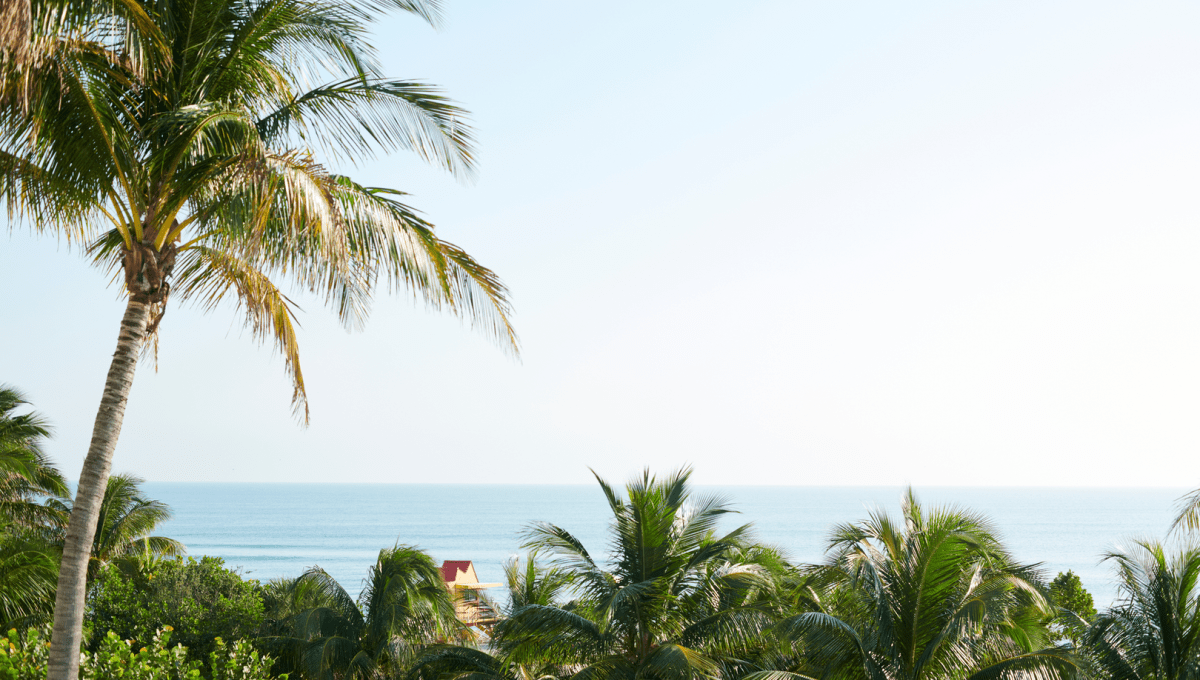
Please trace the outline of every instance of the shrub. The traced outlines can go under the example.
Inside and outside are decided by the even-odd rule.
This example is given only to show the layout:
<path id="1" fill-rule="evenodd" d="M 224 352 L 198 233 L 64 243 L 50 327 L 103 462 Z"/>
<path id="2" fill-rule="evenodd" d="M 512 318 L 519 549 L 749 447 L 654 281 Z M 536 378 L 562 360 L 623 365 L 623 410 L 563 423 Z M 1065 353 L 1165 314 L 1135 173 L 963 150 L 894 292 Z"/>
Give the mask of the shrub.
<path id="1" fill-rule="evenodd" d="M 1049 585 L 1049 592 L 1052 603 L 1060 610 L 1051 620 L 1051 629 L 1057 643 L 1069 640 L 1074 644 L 1078 645 L 1087 627 L 1095 618 L 1097 614 L 1094 604 L 1093 596 L 1083 587 L 1080 578 L 1071 571 L 1059 574 Z"/>
<path id="2" fill-rule="evenodd" d="M 220 558 L 206 556 L 197 561 L 193 558 L 156 561 L 125 572 L 112 566 L 101 572 L 92 588 L 87 614 L 87 622 L 92 632 L 88 650 L 95 653 L 110 632 L 119 638 L 133 640 L 135 645 L 147 646 L 160 628 L 171 627 L 175 642 L 187 647 L 190 660 L 206 661 L 217 648 L 219 639 L 234 640 L 253 637 L 259 629 L 263 616 L 263 604 L 256 581 L 245 581 L 234 571 L 225 568 Z"/>
<path id="3" fill-rule="evenodd" d="M 164 629 L 153 636 L 148 646 L 140 647 L 110 631 L 100 641 L 95 654 L 85 652 L 80 666 L 80 680 L 201 680 L 205 677 L 201 661 L 189 658 L 188 649 L 181 645 L 170 647 L 171 630 Z M 30 629 L 24 636 L 11 629 L 6 638 L 0 638 L 0 680 L 42 680 L 46 677 L 49 644 L 36 629 Z M 262 656 L 243 640 L 228 646 L 218 639 L 209 658 L 210 680 L 267 680 L 273 677 L 270 673 L 273 661 L 270 657 Z"/>

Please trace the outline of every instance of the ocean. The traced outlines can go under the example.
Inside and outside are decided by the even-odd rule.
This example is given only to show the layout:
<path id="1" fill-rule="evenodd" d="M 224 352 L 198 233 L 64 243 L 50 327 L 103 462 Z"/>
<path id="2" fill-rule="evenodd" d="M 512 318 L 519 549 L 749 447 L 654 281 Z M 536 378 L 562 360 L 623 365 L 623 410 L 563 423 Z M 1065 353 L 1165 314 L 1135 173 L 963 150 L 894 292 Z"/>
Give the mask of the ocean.
<path id="1" fill-rule="evenodd" d="M 297 576 L 311 566 L 321 566 L 355 596 L 380 549 L 400 543 L 418 546 L 438 560 L 472 560 L 482 582 L 502 582 L 504 560 L 524 554 L 522 532 L 533 521 L 551 522 L 572 532 L 595 557 L 606 554 L 609 511 L 599 486 L 176 483 L 154 482 L 143 485 L 147 496 L 169 503 L 175 515 L 156 532 L 184 542 L 191 556 L 216 555 L 247 577 L 262 580 Z M 1101 563 L 1102 556 L 1136 538 L 1166 538 L 1177 500 L 1188 488 L 1158 488 L 930 487 L 916 490 L 923 505 L 954 504 L 984 513 L 992 519 L 1011 552 L 1023 563 L 1040 563 L 1049 577 L 1069 569 L 1078 574 L 1100 609 L 1117 597 L 1109 565 Z M 695 493 L 722 493 L 739 513 L 727 516 L 726 529 L 751 522 L 758 540 L 782 548 L 793 561 L 822 562 L 829 531 L 836 524 L 864 519 L 874 507 L 896 514 L 903 489 L 880 487 L 695 487 Z"/>

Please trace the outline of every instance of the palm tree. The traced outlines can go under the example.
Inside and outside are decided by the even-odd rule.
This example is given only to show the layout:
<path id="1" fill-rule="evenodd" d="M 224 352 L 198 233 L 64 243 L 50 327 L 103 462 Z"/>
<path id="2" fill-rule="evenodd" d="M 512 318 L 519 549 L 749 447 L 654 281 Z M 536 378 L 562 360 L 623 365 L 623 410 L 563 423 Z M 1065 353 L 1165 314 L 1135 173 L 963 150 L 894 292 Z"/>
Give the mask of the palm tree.
<path id="1" fill-rule="evenodd" d="M 33 625 L 40 625 L 51 614 L 57 568 L 55 556 L 47 544 L 36 536 L 0 531 L 0 630 L 7 631 L 12 628 L 23 628 Z"/>
<path id="2" fill-rule="evenodd" d="M 1114 564 L 1119 586 L 1120 599 L 1116 605 L 1100 616 L 1084 635 L 1083 645 L 1095 663 L 1092 675 L 1101 680 L 1194 680 L 1200 676 L 1200 548 L 1188 547 L 1170 556 L 1160 542 L 1138 540 L 1130 552 L 1111 552 L 1105 558 Z"/>
<path id="3" fill-rule="evenodd" d="M 525 546 L 553 556 L 556 566 L 569 574 L 578 598 L 568 603 L 532 603 L 516 609 L 495 628 L 495 646 L 514 663 L 537 667 L 550 663 L 582 680 L 605 678 L 650 678 L 677 679 L 718 676 L 726 664 L 738 663 L 738 657 L 772 621 L 770 609 L 756 595 L 763 586 L 761 568 L 733 559 L 748 537 L 748 525 L 717 536 L 718 521 L 731 510 L 720 496 L 693 497 L 687 484 L 691 471 L 685 468 L 660 481 L 647 472 L 626 486 L 627 500 L 597 476 L 613 515 L 609 561 L 603 565 L 567 530 L 545 522 L 530 527 Z"/>
<path id="4" fill-rule="evenodd" d="M 64 498 L 68 492 L 65 480 L 60 472 L 52 466 L 41 445 L 50 433 L 49 422 L 36 411 L 14 416 L 15 409 L 28 404 L 26 397 L 18 390 L 9 385 L 0 385 L 0 526 L 16 526 L 26 529 L 39 529 L 57 522 L 62 519 L 41 501 L 46 498 Z"/>
<path id="5" fill-rule="evenodd" d="M 423 646 L 459 636 L 462 627 L 455 618 L 454 606 L 438 567 L 428 555 L 413 546 L 400 545 L 381 551 L 364 582 L 364 588 L 356 601 L 325 571 L 315 567 L 296 579 L 273 582 L 266 590 L 266 625 L 261 643 L 281 660 L 277 672 L 299 672 L 310 680 L 364 680 L 392 676 L 408 667 Z"/>
<path id="6" fill-rule="evenodd" d="M 350 3 L 330 0 L 124 0 L 111 3 L 72 3 L 68 31 L 49 2 L 33 4 L 32 32 L 40 56 L 20 69 L 5 61 L 0 86 L 0 194 L 14 218 L 76 242 L 92 242 L 89 252 L 116 272 L 128 299 L 67 532 L 57 594 L 51 679 L 75 678 L 90 549 L 137 360 L 144 348 L 153 349 L 168 300 L 191 302 L 207 310 L 226 300 L 236 304 L 256 338 L 272 341 L 285 358 L 296 414 L 307 422 L 308 410 L 294 324 L 295 307 L 277 283 L 280 279 L 323 298 L 350 329 L 364 323 L 372 294 L 381 286 L 411 290 L 431 305 L 469 318 L 515 352 L 506 289 L 491 271 L 434 233 L 433 227 L 402 202 L 402 191 L 364 186 L 328 170 L 316 160 L 321 151 L 335 161 L 393 149 L 408 149 L 462 177 L 474 169 L 471 129 L 463 123 L 466 113 L 425 83 L 385 78 L 366 39 L 369 22 L 386 10 L 400 9 L 437 24 L 439 0 L 399 0 Z M 327 82 L 309 90 L 305 83 L 324 74 Z"/>
<path id="7" fill-rule="evenodd" d="M 168 504 L 145 497 L 139 487 L 145 480 L 130 474 L 120 474 L 109 477 L 101 507 L 96 536 L 93 542 L 88 572 L 89 579 L 93 579 L 100 569 L 115 562 L 144 560 L 165 557 L 182 556 L 186 551 L 182 543 L 170 538 L 150 535 L 159 524 L 171 518 L 172 512 Z M 57 534 L 57 540 L 61 545 L 65 538 L 65 530 Z M 64 513 L 70 513 L 70 502 L 61 504 Z"/>
<path id="8" fill-rule="evenodd" d="M 68 492 L 63 477 L 50 463 L 40 444 L 49 436 L 49 425 L 44 417 L 35 412 L 15 416 L 14 411 L 29 402 L 12 386 L 0 385 L 0 630 L 40 623 L 51 612 L 58 566 L 54 546 L 47 541 L 49 534 L 66 518 L 43 502 L 47 497 L 60 498 Z"/>
<path id="9" fill-rule="evenodd" d="M 562 600 L 571 585 L 571 574 L 562 568 L 540 564 L 536 551 L 527 554 L 523 565 L 515 556 L 503 564 L 507 601 L 504 607 L 504 613 L 509 616 L 529 605 L 550 606 L 558 606 L 565 603 Z"/>
<path id="10" fill-rule="evenodd" d="M 998 540 L 989 522 L 977 514 L 954 508 L 922 509 L 910 488 L 903 499 L 901 521 L 877 512 L 863 522 L 835 527 L 830 544 L 830 560 L 816 575 L 830 584 L 816 602 L 818 609 L 793 616 L 779 623 L 777 631 L 801 650 L 796 668 L 750 675 L 753 680 L 815 677 L 872 680 L 978 680 L 1007 677 L 1052 677 L 1073 668 L 1069 655 L 1062 649 L 1046 648 L 1049 606 L 1042 594 L 1040 576 L 1033 568 L 1016 564 Z"/>

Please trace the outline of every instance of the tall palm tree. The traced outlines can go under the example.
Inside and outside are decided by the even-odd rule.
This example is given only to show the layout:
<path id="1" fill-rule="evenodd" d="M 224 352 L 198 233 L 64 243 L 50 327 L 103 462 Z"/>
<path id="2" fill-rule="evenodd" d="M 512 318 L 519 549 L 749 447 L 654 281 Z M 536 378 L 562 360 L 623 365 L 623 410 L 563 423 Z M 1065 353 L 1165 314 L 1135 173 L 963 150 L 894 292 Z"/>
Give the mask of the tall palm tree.
<path id="1" fill-rule="evenodd" d="M 423 646 L 457 636 L 461 627 L 455 617 L 454 605 L 437 566 L 429 556 L 413 546 L 398 545 L 381 551 L 364 582 L 364 588 L 356 601 L 325 571 L 315 567 L 296 579 L 273 582 L 267 589 L 265 636 L 259 641 L 281 661 L 277 671 L 299 672 L 309 680 L 362 680 L 393 676 L 406 669 Z"/>
<path id="2" fill-rule="evenodd" d="M 1044 623 L 1050 610 L 1041 592 L 1040 576 L 1033 568 L 1016 564 L 998 540 L 989 522 L 977 514 L 954 508 L 923 509 L 910 489 L 903 498 L 901 520 L 876 512 L 863 522 L 836 526 L 830 544 L 830 559 L 821 576 L 830 584 L 816 609 L 783 620 L 776 630 L 803 650 L 796 668 L 750 675 L 755 680 L 816 677 L 873 680 L 979 680 L 1008 677 L 1039 678 L 1073 671 L 1073 663 L 1065 650 L 1044 647 L 1048 638 Z"/>
<path id="3" fill-rule="evenodd" d="M 401 10 L 436 24 L 439 0 L 125 0 L 109 3 L 73 3 L 69 31 L 55 20 L 55 3 L 34 2 L 32 28 L 40 57 L 20 69 L 4 63 L 0 92 L 0 194 L 12 217 L 75 242 L 91 242 L 90 253 L 114 270 L 128 299 L 70 520 L 59 579 L 50 678 L 75 678 L 90 548 L 137 360 L 144 348 L 153 349 L 168 301 L 189 301 L 207 310 L 226 300 L 236 304 L 256 338 L 271 341 L 284 356 L 297 415 L 307 421 L 308 409 L 294 324 L 295 307 L 276 282 L 281 281 L 322 297 L 349 328 L 363 324 L 372 294 L 381 286 L 411 290 L 431 306 L 466 316 L 515 352 L 506 289 L 492 272 L 435 234 L 432 226 L 401 201 L 402 191 L 364 186 L 329 170 L 316 159 L 348 160 L 394 149 L 408 149 L 461 177 L 474 171 L 472 135 L 463 111 L 426 83 L 385 78 L 367 38 L 370 22 L 387 10 Z M 311 89 L 306 84 L 323 76 L 325 83 Z"/>
<path id="4" fill-rule="evenodd" d="M 1200 677 L 1200 548 L 1186 547 L 1170 555 L 1161 543 L 1150 541 L 1136 541 L 1131 551 L 1109 553 L 1105 558 L 1115 566 L 1120 597 L 1116 605 L 1101 615 L 1084 635 L 1083 646 L 1096 665 L 1092 674 L 1100 680 L 1194 680 Z"/>
<path id="5" fill-rule="evenodd" d="M 637 677 L 675 679 L 719 676 L 725 664 L 733 663 L 771 621 L 771 612 L 757 599 L 761 573 L 757 565 L 744 564 L 732 559 L 748 536 L 748 524 L 718 536 L 718 521 L 731 510 L 720 496 L 693 497 L 687 483 L 691 470 L 685 468 L 660 481 L 647 472 L 626 486 L 627 500 L 597 476 L 613 514 L 609 560 L 601 563 L 567 530 L 544 522 L 529 529 L 526 546 L 553 557 L 557 566 L 570 574 L 577 599 L 565 604 L 529 604 L 516 610 L 495 628 L 496 647 L 515 663 L 535 665 L 551 663 L 583 680 Z"/>

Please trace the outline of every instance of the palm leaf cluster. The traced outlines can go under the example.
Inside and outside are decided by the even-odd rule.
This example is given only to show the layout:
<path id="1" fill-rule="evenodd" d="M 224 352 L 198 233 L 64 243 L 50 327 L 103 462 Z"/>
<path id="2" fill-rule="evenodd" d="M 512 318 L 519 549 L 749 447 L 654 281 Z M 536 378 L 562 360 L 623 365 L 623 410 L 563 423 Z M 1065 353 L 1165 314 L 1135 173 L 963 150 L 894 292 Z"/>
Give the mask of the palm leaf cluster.
<path id="1" fill-rule="evenodd" d="M 515 349 L 505 288 L 496 276 L 456 246 L 437 237 L 431 224 L 403 202 L 403 191 L 361 185 L 317 160 L 358 161 L 378 151 L 409 150 L 457 175 L 470 177 L 475 167 L 474 139 L 464 111 L 429 84 L 385 77 L 368 37 L 369 23 L 386 10 L 408 11 L 433 24 L 439 20 L 439 4 L 430 0 L 391 0 L 361 3 L 303 0 L 127 0 L 111 5 L 46 2 L 32 3 L 40 57 L 34 65 L 6 70 L 0 101 L 0 193 L 11 216 L 90 245 L 95 258 L 113 269 L 134 301 L 150 305 L 155 316 L 148 329 L 152 337 L 169 298 L 209 309 L 226 301 L 238 307 L 254 336 L 274 343 L 285 359 L 297 412 L 307 419 L 307 402 L 295 328 L 296 308 L 284 285 L 317 294 L 349 328 L 362 325 L 376 289 L 409 290 L 433 307 L 458 312 Z"/>
<path id="2" fill-rule="evenodd" d="M 60 473 L 52 467 L 42 448 L 42 442 L 50 435 L 50 427 L 45 418 L 34 411 L 18 414 L 17 410 L 27 405 L 26 397 L 14 387 L 0 385 L 0 627 L 8 631 L 8 626 L 35 623 L 45 616 L 52 602 L 57 571 L 53 544 L 49 537 L 62 521 L 61 515 L 42 501 L 48 498 L 62 498 L 67 492 L 65 481 Z"/>
<path id="3" fill-rule="evenodd" d="M 549 664 L 575 672 L 580 678 L 687 677 L 715 675 L 723 666 L 739 664 L 739 656 L 770 623 L 769 608 L 758 594 L 768 585 L 759 566 L 738 560 L 739 550 L 750 539 L 747 525 L 719 535 L 718 521 L 731 510 L 720 496 L 694 497 L 687 485 L 690 470 L 684 469 L 660 481 L 648 473 L 626 486 L 626 499 L 604 480 L 598 478 L 613 514 L 608 560 L 600 561 L 567 530 L 552 524 L 536 524 L 527 532 L 527 546 L 550 556 L 556 568 L 569 575 L 574 599 L 564 603 L 529 603 L 518 606 L 495 630 L 497 648 L 522 667 Z"/>
<path id="4" fill-rule="evenodd" d="M 151 535 L 157 526 L 172 517 L 172 511 L 166 503 L 146 497 L 140 488 L 145 480 L 130 474 L 117 474 L 109 478 L 100 510 L 100 518 L 92 550 L 89 579 L 95 576 L 102 567 L 111 564 L 136 568 L 147 560 L 185 555 L 186 551 L 184 544 L 168 537 Z M 64 518 L 69 515 L 72 503 L 68 501 L 57 504 Z M 65 521 L 56 539 L 60 544 L 65 538 Z"/>
<path id="5" fill-rule="evenodd" d="M 1042 593 L 1043 579 L 1035 569 L 1016 563 L 996 538 L 994 529 L 982 516 L 957 508 L 924 509 L 909 490 L 902 503 L 902 517 L 897 519 L 876 511 L 864 522 L 837 526 L 832 533 L 829 564 L 813 572 L 823 596 L 813 598 L 817 608 L 782 620 L 777 630 L 797 645 L 794 674 L 809 677 L 861 678 L 865 680 L 1020 677 L 1050 677 L 1074 671 L 1074 663 L 1065 651 L 1049 646 L 1045 622 L 1051 611 Z"/>
<path id="6" fill-rule="evenodd" d="M 1193 680 L 1200 677 L 1200 549 L 1190 544 L 1173 552 L 1157 541 L 1136 540 L 1128 551 L 1113 551 L 1105 558 L 1114 564 L 1122 597 L 1115 606 L 1100 616 L 1085 634 L 1082 645 L 1092 663 L 1094 676 L 1107 680 Z"/>
<path id="7" fill-rule="evenodd" d="M 279 659 L 276 671 L 298 673 L 313 680 L 364 680 L 397 676 L 411 666 L 417 653 L 428 645 L 459 639 L 463 630 L 455 618 L 454 607 L 437 566 L 428 555 L 411 546 L 400 545 L 382 551 L 364 581 L 364 588 L 356 600 L 323 569 L 315 567 L 297 578 L 273 581 L 264 589 L 267 622 L 260 644 Z"/>
<path id="8" fill-rule="evenodd" d="M 54 510 L 37 501 L 43 498 L 62 498 L 68 494 L 67 484 L 61 473 L 52 466 L 42 447 L 42 442 L 50 436 L 50 426 L 45 418 L 35 411 L 19 414 L 15 412 L 28 404 L 26 397 L 17 389 L 6 385 L 0 385 L 0 521 L 3 525 L 28 530 L 55 524 L 60 518 Z"/>

